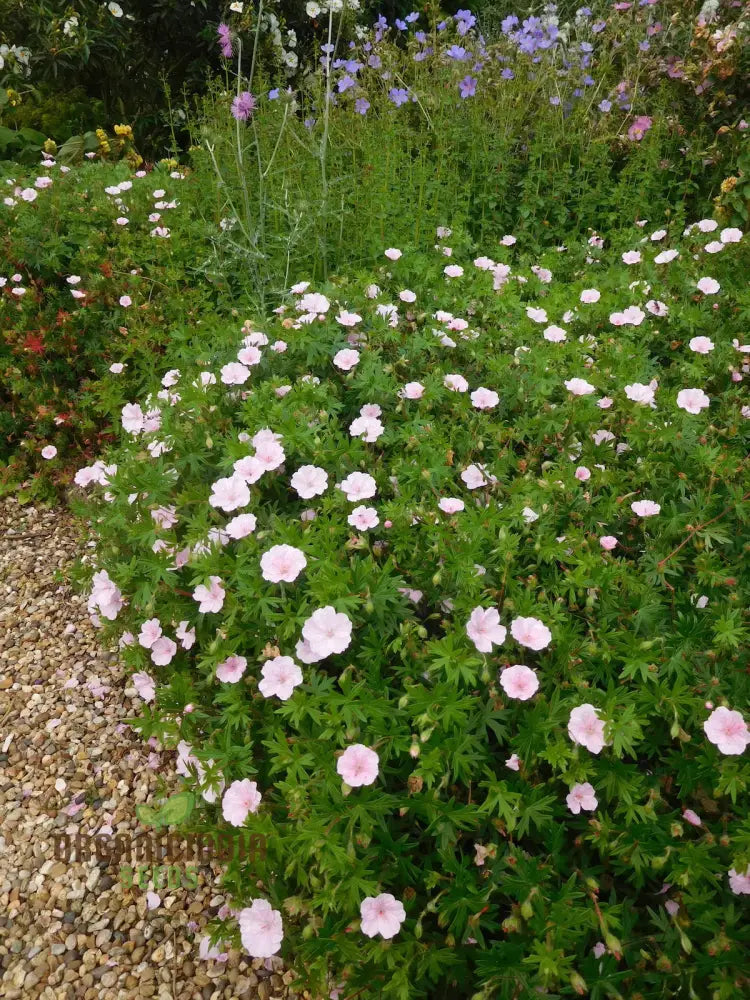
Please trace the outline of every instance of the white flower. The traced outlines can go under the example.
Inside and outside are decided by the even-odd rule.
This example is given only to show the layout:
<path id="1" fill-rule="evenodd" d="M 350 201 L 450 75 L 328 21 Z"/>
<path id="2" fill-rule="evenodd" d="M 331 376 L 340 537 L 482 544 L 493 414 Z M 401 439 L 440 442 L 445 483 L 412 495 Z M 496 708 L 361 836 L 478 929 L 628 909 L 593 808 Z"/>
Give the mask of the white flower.
<path id="1" fill-rule="evenodd" d="M 317 18 L 321 13 L 321 8 L 318 3 L 314 2 L 308 2 L 305 7 L 307 15 L 311 18 Z"/>
<path id="2" fill-rule="evenodd" d="M 238 13 L 242 13 L 244 9 L 244 3 L 237 0 L 235 2 L 231 3 L 229 9 L 233 12 Z"/>
<path id="3" fill-rule="evenodd" d="M 107 8 L 112 15 L 116 18 L 121 18 L 123 15 L 123 10 L 119 4 L 112 0 L 108 3 Z"/>

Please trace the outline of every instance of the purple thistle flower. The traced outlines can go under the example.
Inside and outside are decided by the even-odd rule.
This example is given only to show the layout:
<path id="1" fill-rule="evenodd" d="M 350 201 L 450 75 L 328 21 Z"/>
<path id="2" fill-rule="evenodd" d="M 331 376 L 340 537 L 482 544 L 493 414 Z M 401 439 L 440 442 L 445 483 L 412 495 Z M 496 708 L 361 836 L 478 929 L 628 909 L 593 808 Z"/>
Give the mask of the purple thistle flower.
<path id="1" fill-rule="evenodd" d="M 226 24 L 220 23 L 217 28 L 217 32 L 219 43 L 223 57 L 227 59 L 232 58 L 233 48 L 232 35 L 230 27 Z"/>
<path id="2" fill-rule="evenodd" d="M 233 117 L 239 121 L 247 121 L 251 116 L 256 106 L 256 99 L 248 90 L 237 95 L 232 102 L 231 111 Z"/>

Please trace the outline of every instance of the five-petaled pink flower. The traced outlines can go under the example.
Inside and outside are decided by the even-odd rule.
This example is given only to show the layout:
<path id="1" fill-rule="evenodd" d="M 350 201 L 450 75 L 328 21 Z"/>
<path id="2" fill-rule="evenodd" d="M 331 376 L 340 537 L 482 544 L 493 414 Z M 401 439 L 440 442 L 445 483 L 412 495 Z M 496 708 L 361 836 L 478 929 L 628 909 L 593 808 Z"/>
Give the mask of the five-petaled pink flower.
<path id="1" fill-rule="evenodd" d="M 596 708 L 588 702 L 571 710 L 568 725 L 568 733 L 572 741 L 585 747 L 594 754 L 599 754 L 605 745 L 604 734 L 605 722 L 600 719 Z"/>
<path id="2" fill-rule="evenodd" d="M 598 803 L 593 786 L 587 782 L 585 783 L 579 783 L 573 786 L 566 798 L 566 802 L 570 811 L 577 816 L 582 810 L 591 811 L 596 810 Z"/>
<path id="3" fill-rule="evenodd" d="M 216 677 L 223 682 L 228 683 L 234 683 L 238 682 L 245 672 L 247 665 L 247 661 L 245 657 L 237 655 L 231 655 L 224 661 L 216 666 Z"/>
<path id="4" fill-rule="evenodd" d="M 679 391 L 677 395 L 677 404 L 680 408 L 693 415 L 699 414 L 702 409 L 707 408 L 710 404 L 710 399 L 704 391 L 698 388 L 687 388 Z"/>
<path id="5" fill-rule="evenodd" d="M 500 683 L 506 693 L 509 697 L 524 701 L 530 699 L 535 694 L 539 687 L 539 681 L 536 673 L 529 667 L 521 664 L 517 664 L 508 667 L 500 673 Z"/>
<path id="6" fill-rule="evenodd" d="M 360 531 L 364 531 L 375 527 L 380 523 L 376 508 L 359 505 L 351 513 L 347 519 L 348 524 Z"/>
<path id="7" fill-rule="evenodd" d="M 376 897 L 368 897 L 363 900 L 360 906 L 361 928 L 363 934 L 371 938 L 378 934 L 387 939 L 393 938 L 399 931 L 401 925 L 406 918 L 405 910 L 402 903 L 389 893 L 382 893 Z"/>
<path id="8" fill-rule="evenodd" d="M 223 605 L 226 592 L 221 585 L 221 578 L 217 576 L 209 576 L 210 588 L 203 585 L 197 586 L 193 592 L 193 597 L 199 604 L 199 612 L 203 613 L 216 612 L 220 611 Z"/>
<path id="9" fill-rule="evenodd" d="M 339 488 L 346 494 L 348 500 L 352 502 L 370 498 L 374 496 L 377 490 L 376 482 L 373 477 L 366 473 L 354 472 L 349 475 L 339 484 Z"/>
<path id="10" fill-rule="evenodd" d="M 520 617 L 513 620 L 510 627 L 511 635 L 519 644 L 536 651 L 546 648 L 551 641 L 552 636 L 549 628 L 536 618 L 530 617 Z"/>
<path id="11" fill-rule="evenodd" d="M 230 477 L 222 478 L 213 483 L 211 496 L 209 498 L 210 505 L 226 512 L 230 512 L 245 506 L 250 503 L 250 494 L 248 486 L 245 480 L 241 475 L 235 474 Z"/>
<path id="12" fill-rule="evenodd" d="M 301 670 L 292 658 L 288 656 L 278 656 L 272 659 L 266 660 L 261 669 L 262 678 L 258 686 L 261 693 L 266 698 L 276 696 L 281 700 L 287 700 L 292 694 L 295 687 L 302 683 L 303 677 Z"/>
<path id="13" fill-rule="evenodd" d="M 310 499 L 325 492 L 328 485 L 328 475 L 324 469 L 311 465 L 303 465 L 292 476 L 290 482 L 292 487 L 302 499 Z"/>
<path id="14" fill-rule="evenodd" d="M 347 372 L 356 366 L 360 359 L 360 355 L 358 351 L 351 349 L 342 349 L 333 357 L 333 364 L 341 370 Z"/>
<path id="15" fill-rule="evenodd" d="M 358 787 L 372 784 L 378 776 L 379 760 L 378 754 L 373 750 L 361 744 L 354 744 L 346 748 L 337 761 L 336 770 L 346 784 L 352 787 Z"/>
<path id="16" fill-rule="evenodd" d="M 641 517 L 648 517 L 657 515 L 660 513 L 661 507 L 658 503 L 650 500 L 642 500 L 631 503 L 631 508 L 635 514 Z"/>
<path id="17" fill-rule="evenodd" d="M 263 899 L 255 899 L 250 907 L 242 909 L 239 914 L 238 920 L 242 945 L 250 956 L 254 958 L 269 958 L 279 951 L 283 937 L 283 926 L 280 912 L 273 909 L 268 901 Z"/>
<path id="18" fill-rule="evenodd" d="M 222 803 L 222 814 L 225 820 L 233 826 L 238 827 L 243 826 L 248 814 L 257 812 L 262 797 L 258 791 L 256 782 L 246 779 L 233 781 L 223 794 Z"/>
<path id="19" fill-rule="evenodd" d="M 352 623 L 346 614 L 336 612 L 335 608 L 329 605 L 315 611 L 305 623 L 302 629 L 302 637 L 308 644 L 313 654 L 321 658 L 340 653 L 347 649 L 351 641 Z"/>
<path id="20" fill-rule="evenodd" d="M 274 583 L 295 581 L 308 563 L 304 553 L 298 548 L 285 544 L 281 544 L 272 547 L 262 555 L 260 562 L 262 575 L 265 580 Z"/>
<path id="21" fill-rule="evenodd" d="M 474 608 L 466 625 L 466 633 L 474 643 L 478 651 L 485 653 L 491 653 L 493 644 L 499 645 L 503 643 L 507 634 L 506 628 L 500 624 L 499 611 L 495 608 L 485 609 L 481 607 Z"/>
<path id="22" fill-rule="evenodd" d="M 727 755 L 738 755 L 743 753 L 750 741 L 750 731 L 741 713 L 722 706 L 713 710 L 709 718 L 702 724 L 708 740 L 716 746 L 720 752 Z"/>

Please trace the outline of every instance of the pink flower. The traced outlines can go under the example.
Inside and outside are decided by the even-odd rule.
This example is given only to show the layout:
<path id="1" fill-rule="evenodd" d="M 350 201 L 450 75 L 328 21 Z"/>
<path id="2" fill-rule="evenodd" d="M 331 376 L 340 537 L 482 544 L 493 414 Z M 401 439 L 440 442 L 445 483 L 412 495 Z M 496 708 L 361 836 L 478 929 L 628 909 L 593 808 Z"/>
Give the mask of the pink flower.
<path id="1" fill-rule="evenodd" d="M 213 483 L 211 495 L 208 502 L 213 507 L 229 512 L 248 505 L 250 501 L 250 492 L 244 478 L 240 474 L 235 474 L 230 477 L 222 478 Z"/>
<path id="2" fill-rule="evenodd" d="M 661 508 L 659 504 L 650 500 L 644 500 L 631 503 L 631 508 L 635 514 L 641 517 L 648 517 L 658 515 L 660 512 Z"/>
<path id="3" fill-rule="evenodd" d="M 638 141 L 642 140 L 646 133 L 652 126 L 652 118 L 642 115 L 635 118 L 628 130 L 628 138 L 632 141 Z M 629 3 L 626 7 L 620 4 L 620 9 L 627 9 L 630 5 Z"/>
<path id="4" fill-rule="evenodd" d="M 550 342 L 557 343 L 562 342 L 566 340 L 566 331 L 562 328 L 552 324 L 543 331 L 543 335 L 544 339 Z"/>
<path id="5" fill-rule="evenodd" d="M 416 301 L 416 295 L 411 289 L 406 289 L 399 292 L 399 299 L 404 302 L 408 303 L 412 303 Z"/>
<path id="6" fill-rule="evenodd" d="M 448 278 L 452 278 L 461 277 L 464 273 L 464 269 L 459 265 L 455 264 L 451 264 L 444 268 L 444 273 Z"/>
<path id="7" fill-rule="evenodd" d="M 270 436 L 259 439 L 257 434 L 253 440 L 256 451 L 254 458 L 256 462 L 260 464 L 261 468 L 266 471 L 272 471 L 282 465 L 286 457 L 283 447 L 274 439 Z M 268 435 L 272 434 L 269 430 Z"/>
<path id="8" fill-rule="evenodd" d="M 738 873 L 735 869 L 731 869 L 728 873 L 730 888 L 734 894 L 750 894 L 750 866 L 748 866 L 743 874 Z"/>
<path id="9" fill-rule="evenodd" d="M 463 511 L 465 509 L 465 505 L 462 500 L 455 498 L 442 498 L 438 504 L 440 510 L 447 514 L 452 514 Z"/>
<path id="10" fill-rule="evenodd" d="M 535 694 L 539 687 L 539 681 L 536 672 L 524 665 L 516 664 L 504 669 L 500 675 L 500 683 L 506 693 L 509 697 L 524 701 L 529 699 Z"/>
<path id="11" fill-rule="evenodd" d="M 360 359 L 359 351 L 351 349 L 342 349 L 334 356 L 333 361 L 334 365 L 343 371 L 349 371 L 357 365 Z"/>
<path id="12" fill-rule="evenodd" d="M 208 589 L 205 585 L 199 585 L 193 592 L 193 597 L 199 604 L 199 613 L 217 612 L 220 611 L 223 605 L 225 596 L 225 591 L 221 585 L 221 578 L 217 576 L 209 576 L 210 586 Z"/>
<path id="13" fill-rule="evenodd" d="M 349 432 L 352 437 L 360 437 L 367 442 L 371 443 L 377 440 L 384 432 L 384 427 L 380 420 L 376 417 L 361 416 L 352 421 L 349 427 Z"/>
<path id="14" fill-rule="evenodd" d="M 241 348 L 237 355 L 238 361 L 247 366 L 254 366 L 260 363 L 262 359 L 262 353 L 257 346 L 251 345 Z"/>
<path id="15" fill-rule="evenodd" d="M 641 256 L 640 252 L 636 251 L 628 251 L 623 253 L 621 258 L 623 262 L 629 265 L 635 264 L 641 262 Z"/>
<path id="16" fill-rule="evenodd" d="M 721 242 L 725 244 L 732 243 L 737 243 L 741 241 L 743 234 L 740 229 L 732 227 L 721 230 L 720 237 Z"/>
<path id="17" fill-rule="evenodd" d="M 121 414 L 123 430 L 131 434 L 138 434 L 143 430 L 144 422 L 144 415 L 141 407 L 137 404 L 126 404 L 122 409 Z"/>
<path id="18" fill-rule="evenodd" d="M 347 476 L 338 486 L 346 495 L 348 500 L 352 502 L 370 498 L 374 496 L 377 490 L 376 482 L 373 477 L 365 473 L 355 472 Z"/>
<path id="19" fill-rule="evenodd" d="M 233 826 L 238 827 L 243 826 L 248 814 L 257 812 L 262 796 L 258 791 L 256 782 L 245 779 L 233 781 L 224 793 L 222 800 L 222 814 L 225 820 Z"/>
<path id="20" fill-rule="evenodd" d="M 702 825 L 702 821 L 699 815 L 690 809 L 685 809 L 682 815 L 685 820 L 692 825 L 697 827 Z"/>
<path id="21" fill-rule="evenodd" d="M 509 769 L 515 771 L 519 771 L 520 767 L 520 759 L 517 754 L 513 753 L 505 762 L 505 766 Z"/>
<path id="22" fill-rule="evenodd" d="M 478 651 L 485 653 L 491 653 L 493 644 L 499 645 L 504 642 L 507 634 L 506 628 L 500 624 L 499 613 L 496 608 L 485 609 L 481 607 L 474 608 L 466 625 L 466 633 L 474 643 Z"/>
<path id="23" fill-rule="evenodd" d="M 342 309 L 340 313 L 336 318 L 338 323 L 348 328 L 356 325 L 362 321 L 362 318 L 359 314 L 347 311 L 346 309 Z"/>
<path id="24" fill-rule="evenodd" d="M 283 937 L 283 926 L 280 912 L 272 909 L 271 904 L 263 899 L 255 899 L 250 907 L 241 909 L 238 920 L 242 944 L 249 955 L 254 958 L 268 958 L 274 955 L 279 951 Z"/>
<path id="25" fill-rule="evenodd" d="M 338 758 L 336 767 L 337 773 L 341 776 L 345 783 L 352 787 L 358 787 L 372 784 L 378 776 L 379 764 L 379 758 L 376 752 L 361 744 L 355 744 L 346 748 L 343 754 Z"/>
<path id="26" fill-rule="evenodd" d="M 580 300 L 582 303 L 591 304 L 596 303 L 601 297 L 601 293 L 596 289 L 583 289 L 580 295 Z"/>
<path id="27" fill-rule="evenodd" d="M 55 458 L 57 454 L 57 448 L 52 445 L 46 445 L 41 451 L 41 456 L 46 460 L 50 460 Z"/>
<path id="28" fill-rule="evenodd" d="M 148 673 L 142 672 L 138 672 L 133 675 L 132 680 L 138 695 L 143 701 L 150 702 L 154 700 L 155 696 L 155 681 Z"/>
<path id="29" fill-rule="evenodd" d="M 379 524 L 379 520 L 376 508 L 360 505 L 353 509 L 352 513 L 348 516 L 347 520 L 350 525 L 361 531 L 368 530 L 375 527 Z"/>
<path id="30" fill-rule="evenodd" d="M 220 373 L 221 381 L 226 385 L 241 385 L 245 383 L 250 375 L 250 370 L 246 366 L 239 362 L 230 362 L 222 367 Z"/>
<path id="31" fill-rule="evenodd" d="M 392 261 L 398 260 L 402 255 L 402 251 L 398 249 L 394 248 L 390 248 L 384 251 L 384 253 L 387 258 Z"/>
<path id="32" fill-rule="evenodd" d="M 697 353 L 705 355 L 709 353 L 714 349 L 715 345 L 708 337 L 701 336 L 691 338 L 688 345 L 690 350 Z"/>
<path id="33" fill-rule="evenodd" d="M 576 468 L 574 475 L 576 479 L 580 481 L 585 481 L 589 480 L 591 476 L 591 472 L 586 466 L 580 466 Z"/>
<path id="34" fill-rule="evenodd" d="M 549 628 L 536 618 L 530 617 L 520 617 L 513 620 L 510 627 L 511 635 L 519 644 L 536 651 L 546 648 L 551 641 L 552 636 Z"/>
<path id="35" fill-rule="evenodd" d="M 170 528 L 176 524 L 178 520 L 174 506 L 158 507 L 150 512 L 153 519 L 160 528 L 166 530 Z"/>
<path id="36" fill-rule="evenodd" d="M 597 711 L 593 705 L 586 703 L 571 710 L 568 725 L 568 734 L 572 741 L 585 747 L 594 754 L 599 754 L 605 745 L 604 736 L 604 721 L 599 718 Z"/>
<path id="37" fill-rule="evenodd" d="M 292 694 L 295 687 L 303 682 L 302 672 L 293 659 L 288 656 L 279 656 L 273 659 L 266 660 L 261 669 L 262 678 L 258 685 L 261 693 L 266 698 L 277 696 L 281 700 L 287 700 Z"/>
<path id="38" fill-rule="evenodd" d="M 464 482 L 468 489 L 475 489 L 488 485 L 481 468 L 473 464 L 466 469 L 462 471 L 461 476 L 462 481 Z"/>
<path id="39" fill-rule="evenodd" d="M 577 396 L 581 396 L 590 394 L 596 391 L 594 386 L 589 383 L 585 380 L 580 378 L 573 378 L 564 382 L 565 386 L 572 395 Z"/>
<path id="40" fill-rule="evenodd" d="M 691 414 L 699 414 L 702 409 L 707 408 L 710 404 L 710 399 L 703 390 L 696 388 L 681 389 L 677 395 L 677 406 Z"/>
<path id="41" fill-rule="evenodd" d="M 393 938 L 399 931 L 401 925 L 406 918 L 405 908 L 391 893 L 382 893 L 376 897 L 368 897 L 363 900 L 360 907 L 361 923 L 361 930 L 364 935 L 371 938 L 378 934 L 387 939 Z"/>
<path id="42" fill-rule="evenodd" d="M 315 611 L 305 623 L 302 629 L 302 638 L 307 641 L 313 654 L 322 658 L 343 652 L 351 643 L 352 622 L 345 613 L 337 613 L 334 607 L 329 605 Z"/>
<path id="43" fill-rule="evenodd" d="M 585 783 L 579 783 L 573 786 L 566 798 L 566 802 L 570 811 L 577 816 L 582 810 L 592 811 L 596 809 L 598 804 L 593 786 L 587 782 Z"/>
<path id="44" fill-rule="evenodd" d="M 264 553 L 260 561 L 262 575 L 265 580 L 274 583 L 295 581 L 307 564 L 307 560 L 303 552 L 299 549 L 286 544 L 274 546 Z"/>
<path id="45" fill-rule="evenodd" d="M 717 746 L 720 752 L 727 755 L 738 755 L 743 753 L 750 741 L 750 731 L 741 713 L 722 706 L 715 709 L 704 723 L 703 728 L 710 742 Z"/>
<path id="46" fill-rule="evenodd" d="M 720 289 L 720 283 L 711 277 L 702 277 L 697 283 L 696 287 L 705 295 L 712 295 L 717 293 Z"/>
<path id="47" fill-rule="evenodd" d="M 630 385 L 625 385 L 624 390 L 627 398 L 642 405 L 649 405 L 654 402 L 655 396 L 655 391 L 653 386 L 639 383 L 635 383 Z"/>
<path id="48" fill-rule="evenodd" d="M 401 390 L 399 390 L 399 397 L 406 399 L 421 399 L 424 393 L 424 386 L 418 382 L 410 382 L 405 384 Z"/>
<path id="49" fill-rule="evenodd" d="M 600 546 L 607 551 L 611 551 L 617 546 L 618 542 L 617 538 L 614 536 L 601 536 L 599 540 Z"/>
<path id="50" fill-rule="evenodd" d="M 246 658 L 238 655 L 232 655 L 216 667 L 216 676 L 220 681 L 228 683 L 237 683 L 241 678 L 245 672 L 247 666 L 247 662 Z"/>
<path id="51" fill-rule="evenodd" d="M 291 478 L 290 482 L 292 487 L 302 499 L 309 499 L 326 491 L 328 484 L 328 476 L 324 469 L 311 465 L 306 465 L 299 468 Z"/>
<path id="52" fill-rule="evenodd" d="M 194 645 L 196 637 L 195 628 L 188 628 L 188 621 L 186 620 L 180 622 L 175 633 L 183 648 L 183 649 L 188 650 Z"/>
<path id="53" fill-rule="evenodd" d="M 138 638 L 139 644 L 146 649 L 151 649 L 153 645 L 162 635 L 162 628 L 158 618 L 153 618 L 143 623 Z"/>
<path id="54" fill-rule="evenodd" d="M 163 635 L 155 641 L 151 647 L 151 658 L 153 663 L 157 665 L 166 665 L 170 663 L 177 651 L 177 645 L 173 640 Z"/>
<path id="55" fill-rule="evenodd" d="M 125 294 L 119 297 L 119 305 L 124 308 L 129 307 L 132 303 L 132 298 L 128 295 Z"/>
<path id="56" fill-rule="evenodd" d="M 207 934 L 201 937 L 199 944 L 199 957 L 203 960 L 214 960 L 222 962 L 228 960 L 228 952 L 222 952 L 220 947 L 210 945 L 210 938 Z M 195 924 L 196 929 L 199 925 Z"/>
<path id="57" fill-rule="evenodd" d="M 483 410 L 492 409 L 498 405 L 499 401 L 499 397 L 497 393 L 484 387 L 481 387 L 472 392 L 470 397 L 473 406 L 478 409 Z"/>
<path id="58" fill-rule="evenodd" d="M 238 540 L 243 538 L 255 531 L 257 521 L 255 515 L 247 513 L 236 516 L 226 524 L 225 529 L 226 533 L 233 539 Z"/>
<path id="59" fill-rule="evenodd" d="M 444 377 L 443 382 L 444 386 L 452 391 L 463 393 L 468 391 L 468 383 L 464 377 L 459 374 L 448 374 Z"/>

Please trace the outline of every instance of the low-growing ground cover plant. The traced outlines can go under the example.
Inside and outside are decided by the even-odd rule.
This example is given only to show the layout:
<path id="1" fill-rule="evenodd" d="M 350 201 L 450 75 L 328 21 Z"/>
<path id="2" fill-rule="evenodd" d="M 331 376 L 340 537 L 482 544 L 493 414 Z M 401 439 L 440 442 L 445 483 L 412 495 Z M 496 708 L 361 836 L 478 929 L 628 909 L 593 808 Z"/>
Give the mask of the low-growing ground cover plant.
<path id="1" fill-rule="evenodd" d="M 266 858 L 229 865 L 223 883 L 233 902 L 214 929 L 214 943 L 232 941 L 253 956 L 289 955 L 307 988 L 336 997 L 701 997 L 729 1000 L 746 992 L 750 877 L 747 568 L 750 534 L 747 241 L 740 230 L 703 218 L 682 229 L 642 221 L 612 244 L 597 236 L 532 257 L 513 234 L 474 257 L 442 226 L 431 254 L 388 243 L 376 271 L 320 286 L 301 279 L 272 315 L 226 328 L 121 409 L 121 444 L 76 474 L 94 530 L 89 608 L 106 639 L 117 637 L 143 706 L 133 725 L 175 751 L 186 793 L 174 812 L 208 832 L 246 828 L 266 838 Z"/>

